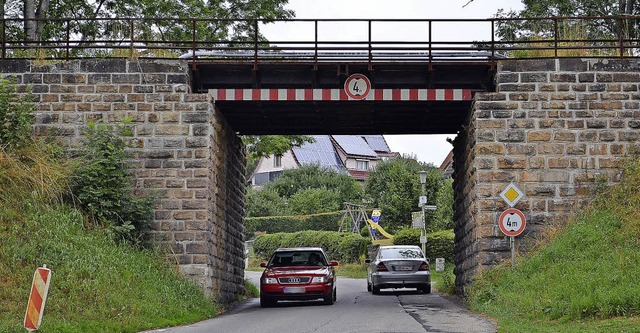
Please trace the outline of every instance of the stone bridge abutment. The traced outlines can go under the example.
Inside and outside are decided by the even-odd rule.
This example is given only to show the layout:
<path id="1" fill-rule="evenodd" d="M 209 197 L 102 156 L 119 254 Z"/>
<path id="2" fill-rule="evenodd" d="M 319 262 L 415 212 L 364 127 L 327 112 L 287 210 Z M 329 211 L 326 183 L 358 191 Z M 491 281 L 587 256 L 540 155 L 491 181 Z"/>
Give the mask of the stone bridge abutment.
<path id="1" fill-rule="evenodd" d="M 472 108 L 454 143 L 456 263 L 457 286 L 460 292 L 478 274 L 509 257 L 509 240 L 498 231 L 497 217 L 507 206 L 498 196 L 511 181 L 524 190 L 526 197 L 516 205 L 529 219 L 524 239 L 536 239 L 549 226 L 566 223 L 576 210 L 587 203 L 597 178 L 617 182 L 624 158 L 640 150 L 640 62 L 624 60 L 549 59 L 545 60 L 512 60 L 500 62 L 495 76 L 497 92 L 476 93 Z M 39 65 L 29 60 L 5 60 L 0 63 L 0 74 L 16 76 L 19 92 L 32 91 L 37 103 L 36 134 L 56 133 L 65 145 L 80 145 L 83 128 L 90 121 L 114 122 L 130 117 L 133 121 L 133 165 L 139 186 L 153 188 L 161 195 L 152 230 L 155 240 L 166 247 L 184 273 L 198 282 L 209 295 L 223 302 L 233 301 L 243 287 L 244 161 L 244 146 L 208 94 L 192 94 L 190 71 L 186 60 L 136 60 L 90 59 Z"/>
<path id="2" fill-rule="evenodd" d="M 5 60 L 0 67 L 3 76 L 15 76 L 20 93 L 31 91 L 37 103 L 36 131 L 38 135 L 54 134 L 66 145 L 73 146 L 81 144 L 83 128 L 89 121 L 112 123 L 132 118 L 133 129 L 132 164 L 139 187 L 152 188 L 160 197 L 152 227 L 152 237 L 163 246 L 185 274 L 197 282 L 209 296 L 224 302 L 234 301 L 243 288 L 243 235 L 245 179 L 244 173 L 245 157 L 243 144 L 221 114 L 215 108 L 212 99 L 208 94 L 191 94 L 189 69 L 186 61 L 158 60 L 139 61 L 95 59 L 63 62 L 41 65 L 25 60 Z"/>
<path id="3" fill-rule="evenodd" d="M 640 62 L 616 59 L 546 59 L 542 60 L 516 60 L 499 62 L 495 79 L 497 91 L 492 93 L 477 93 L 470 115 L 454 143 L 454 164 L 456 259 L 457 288 L 459 292 L 478 274 L 493 267 L 501 261 L 510 258 L 510 240 L 502 234 L 497 224 L 498 217 L 508 206 L 498 195 L 513 181 L 526 195 L 515 207 L 525 213 L 528 223 L 523 235 L 525 242 L 518 241 L 524 250 L 533 240 L 543 237 L 547 227 L 565 224 L 572 219 L 576 211 L 587 204 L 597 181 L 618 182 L 625 157 L 640 153 Z"/>

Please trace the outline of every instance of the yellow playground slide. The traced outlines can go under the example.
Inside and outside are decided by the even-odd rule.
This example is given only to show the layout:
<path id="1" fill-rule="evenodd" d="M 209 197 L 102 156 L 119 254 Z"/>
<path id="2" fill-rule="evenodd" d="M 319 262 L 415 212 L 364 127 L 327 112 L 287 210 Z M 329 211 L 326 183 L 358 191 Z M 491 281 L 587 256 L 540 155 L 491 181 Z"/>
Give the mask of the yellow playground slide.
<path id="1" fill-rule="evenodd" d="M 394 236 L 385 231 L 378 223 L 374 222 L 370 219 L 367 219 L 367 221 L 371 228 L 373 228 L 377 230 L 380 234 L 389 239 L 392 239 Z"/>

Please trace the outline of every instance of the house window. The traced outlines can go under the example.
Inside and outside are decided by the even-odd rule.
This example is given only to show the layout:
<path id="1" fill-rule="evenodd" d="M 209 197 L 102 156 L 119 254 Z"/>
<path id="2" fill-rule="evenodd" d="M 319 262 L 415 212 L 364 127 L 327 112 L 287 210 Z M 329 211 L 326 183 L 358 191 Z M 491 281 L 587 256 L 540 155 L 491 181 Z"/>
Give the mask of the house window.
<path id="1" fill-rule="evenodd" d="M 273 166 L 277 168 L 280 167 L 281 167 L 282 163 L 281 158 L 281 156 L 274 156 L 273 162 L 274 162 Z"/>
<path id="2" fill-rule="evenodd" d="M 368 171 L 369 169 L 369 161 L 365 160 L 356 160 L 356 170 L 363 171 Z"/>

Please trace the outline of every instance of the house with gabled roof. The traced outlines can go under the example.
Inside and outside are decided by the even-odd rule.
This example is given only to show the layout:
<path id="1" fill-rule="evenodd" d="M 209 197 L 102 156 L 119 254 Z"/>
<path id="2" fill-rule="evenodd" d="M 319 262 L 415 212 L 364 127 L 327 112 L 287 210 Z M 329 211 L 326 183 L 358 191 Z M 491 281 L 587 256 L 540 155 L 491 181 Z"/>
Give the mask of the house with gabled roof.
<path id="1" fill-rule="evenodd" d="M 338 171 L 347 173 L 356 180 L 363 182 L 368 178 L 369 172 L 376 166 L 379 161 L 398 156 L 398 153 L 391 152 L 386 141 L 382 135 L 332 135 L 313 135 L 314 142 L 306 143 L 299 147 L 295 147 L 281 156 L 270 156 L 261 158 L 250 179 L 252 186 L 260 186 L 274 180 L 281 175 L 284 170 L 297 168 L 303 165 L 317 164 L 324 167 L 332 168 Z"/>

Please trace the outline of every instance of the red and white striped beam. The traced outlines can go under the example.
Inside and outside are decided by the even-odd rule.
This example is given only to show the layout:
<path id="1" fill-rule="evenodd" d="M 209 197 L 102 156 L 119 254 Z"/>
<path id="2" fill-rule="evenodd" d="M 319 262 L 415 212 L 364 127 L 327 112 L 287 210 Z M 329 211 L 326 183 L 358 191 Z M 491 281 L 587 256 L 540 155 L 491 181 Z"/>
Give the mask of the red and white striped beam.
<path id="1" fill-rule="evenodd" d="M 356 99 L 352 98 L 342 89 L 210 89 L 209 93 L 213 96 L 214 100 L 223 101 L 356 101 L 360 100 L 373 101 L 468 101 L 472 99 L 472 90 L 468 89 L 372 89 L 366 97 L 362 99 Z"/>

